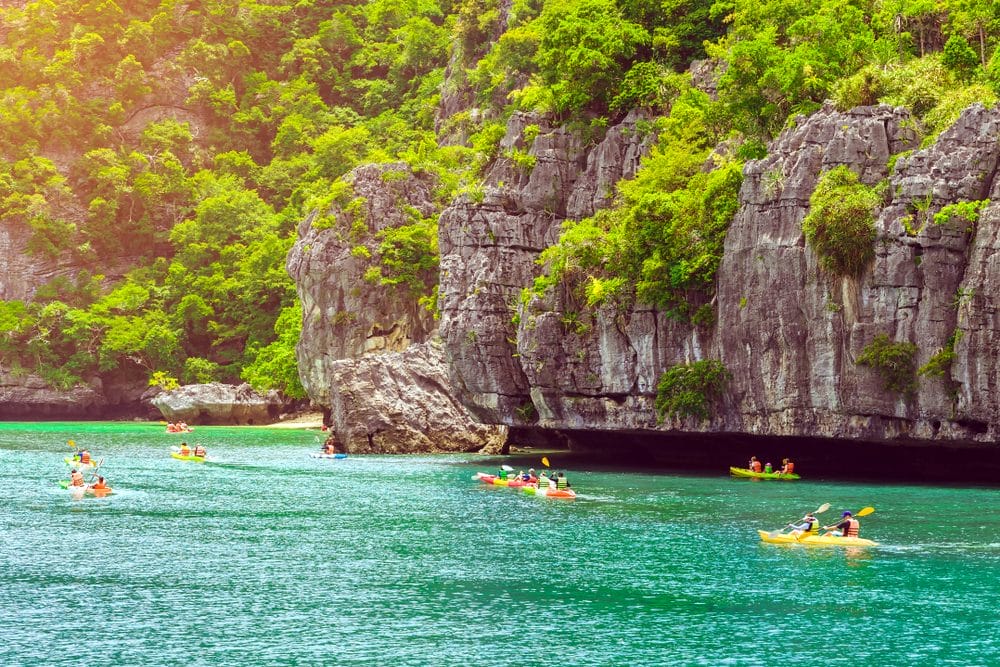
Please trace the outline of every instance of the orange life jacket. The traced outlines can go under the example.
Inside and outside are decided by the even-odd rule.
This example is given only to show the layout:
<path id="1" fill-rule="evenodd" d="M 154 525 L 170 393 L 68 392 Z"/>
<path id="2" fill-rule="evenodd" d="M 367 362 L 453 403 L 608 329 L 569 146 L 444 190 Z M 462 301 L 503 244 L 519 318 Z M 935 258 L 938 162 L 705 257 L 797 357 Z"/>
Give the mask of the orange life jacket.
<path id="1" fill-rule="evenodd" d="M 84 481 L 83 474 L 79 472 L 72 472 L 71 475 L 71 486 L 84 486 Z"/>
<path id="2" fill-rule="evenodd" d="M 89 452 L 87 451 L 83 451 L 80 458 L 81 462 L 82 463 L 86 464 L 91 462 L 91 458 Z"/>
<path id="3" fill-rule="evenodd" d="M 762 468 L 762 464 L 758 461 L 753 461 L 752 464 L 752 468 L 751 468 L 753 472 L 761 472 Z"/>
<path id="4" fill-rule="evenodd" d="M 845 534 L 846 537 L 858 537 L 860 524 L 855 518 L 851 518 Z"/>
<path id="5" fill-rule="evenodd" d="M 106 483 L 107 482 L 98 481 L 92 485 L 92 488 L 98 490 L 107 489 L 108 487 Z"/>
<path id="6" fill-rule="evenodd" d="M 783 468 L 783 473 L 788 474 L 792 474 L 794 471 L 794 463 L 790 462 L 788 462 Z"/>
<path id="7" fill-rule="evenodd" d="M 180 453 L 183 455 L 190 455 L 191 451 L 189 447 L 185 445 L 180 447 Z"/>

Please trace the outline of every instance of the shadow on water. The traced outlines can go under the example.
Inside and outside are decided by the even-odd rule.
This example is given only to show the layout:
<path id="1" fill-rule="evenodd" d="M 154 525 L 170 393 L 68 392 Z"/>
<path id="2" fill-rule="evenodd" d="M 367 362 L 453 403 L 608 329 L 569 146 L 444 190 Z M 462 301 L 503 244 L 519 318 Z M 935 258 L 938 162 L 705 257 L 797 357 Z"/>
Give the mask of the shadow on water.
<path id="1" fill-rule="evenodd" d="M 785 457 L 792 459 L 802 479 L 910 483 L 957 484 L 963 486 L 1000 486 L 1000 444 L 950 445 L 930 445 L 907 442 L 880 443 L 828 438 L 768 437 L 739 434 L 662 434 L 573 431 L 562 432 L 569 449 L 556 449 L 550 435 L 542 441 L 534 440 L 530 432 L 512 433 L 510 455 L 502 461 L 516 468 L 538 467 L 541 456 L 547 455 L 553 467 L 726 475 L 730 466 L 744 467 L 751 455 L 772 464 L 777 471 Z"/>

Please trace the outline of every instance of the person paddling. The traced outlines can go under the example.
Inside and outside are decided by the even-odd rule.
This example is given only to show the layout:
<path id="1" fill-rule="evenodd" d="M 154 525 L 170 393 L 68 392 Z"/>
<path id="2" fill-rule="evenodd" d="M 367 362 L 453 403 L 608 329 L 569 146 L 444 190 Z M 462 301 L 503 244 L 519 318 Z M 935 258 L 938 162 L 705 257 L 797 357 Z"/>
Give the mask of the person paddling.
<path id="1" fill-rule="evenodd" d="M 844 511 L 842 514 L 842 521 L 834 526 L 825 526 L 824 530 L 832 531 L 830 535 L 841 537 L 851 537 L 855 538 L 859 537 L 860 524 L 858 520 L 854 517 L 850 511 Z"/>
<path id="2" fill-rule="evenodd" d="M 85 486 L 84 478 L 83 474 L 76 469 L 72 469 L 70 475 L 70 486 L 79 487 Z"/>
<path id="3" fill-rule="evenodd" d="M 792 529 L 790 534 L 798 537 L 807 533 L 817 532 L 819 524 L 817 517 L 811 512 L 805 515 L 798 523 L 789 524 L 788 528 Z"/>
<path id="4" fill-rule="evenodd" d="M 748 470 L 759 474 L 762 470 L 762 466 L 759 460 L 755 456 L 751 456 L 750 460 L 748 464 Z"/>
<path id="5" fill-rule="evenodd" d="M 781 474 L 794 474 L 794 464 L 789 458 L 785 458 L 782 462 L 783 465 L 780 471 Z"/>
<path id="6" fill-rule="evenodd" d="M 102 476 L 98 476 L 97 481 L 90 485 L 90 489 L 97 491 L 108 490 L 109 488 L 104 477 Z"/>

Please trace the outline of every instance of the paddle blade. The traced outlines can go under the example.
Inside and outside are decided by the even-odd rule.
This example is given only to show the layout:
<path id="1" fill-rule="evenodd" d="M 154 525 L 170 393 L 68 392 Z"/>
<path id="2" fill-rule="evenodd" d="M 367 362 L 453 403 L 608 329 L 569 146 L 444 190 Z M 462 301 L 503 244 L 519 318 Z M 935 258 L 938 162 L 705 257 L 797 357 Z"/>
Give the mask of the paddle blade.
<path id="1" fill-rule="evenodd" d="M 67 441 L 67 445 L 70 447 L 71 447 L 75 448 L 76 444 L 74 440 L 71 439 Z"/>
<path id="2" fill-rule="evenodd" d="M 859 510 L 855 516 L 860 517 L 869 515 L 875 511 L 874 507 L 869 506 Z"/>
<path id="3" fill-rule="evenodd" d="M 545 466 L 547 467 L 551 467 L 548 458 L 543 456 L 541 459 L 541 463 Z"/>
<path id="4" fill-rule="evenodd" d="M 506 464 L 502 464 L 504 465 L 501 465 L 501 469 L 508 472 L 513 471 L 512 467 Z"/>
<path id="5" fill-rule="evenodd" d="M 823 513 L 824 512 L 830 509 L 830 503 L 825 503 L 819 507 L 814 513 L 815 514 Z"/>

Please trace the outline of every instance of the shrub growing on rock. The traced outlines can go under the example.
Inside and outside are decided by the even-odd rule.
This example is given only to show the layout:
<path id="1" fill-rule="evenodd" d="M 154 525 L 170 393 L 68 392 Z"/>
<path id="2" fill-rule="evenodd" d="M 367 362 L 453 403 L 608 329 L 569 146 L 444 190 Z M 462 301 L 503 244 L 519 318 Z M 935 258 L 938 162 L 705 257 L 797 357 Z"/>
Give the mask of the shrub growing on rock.
<path id="1" fill-rule="evenodd" d="M 824 269 L 838 276 L 859 276 L 873 259 L 876 234 L 874 222 L 874 210 L 879 202 L 879 197 L 875 191 L 859 181 L 858 176 L 847 167 L 842 165 L 828 171 L 821 176 L 815 190 L 810 198 L 810 212 L 804 219 L 802 224 L 807 243 L 816 253 Z"/>
<path id="2" fill-rule="evenodd" d="M 917 345 L 909 342 L 892 342 L 886 334 L 878 334 L 873 341 L 863 348 L 862 352 L 855 363 L 875 369 L 881 376 L 886 390 L 902 393 L 910 393 L 916 389 L 916 375 L 915 358 L 917 351 Z"/>
<path id="3" fill-rule="evenodd" d="M 659 382 L 655 405 L 659 419 L 672 418 L 682 418 L 690 416 L 705 420 L 711 416 L 712 402 L 721 396 L 732 376 L 720 360 L 703 360 L 695 362 L 675 365 L 665 371 Z"/>

